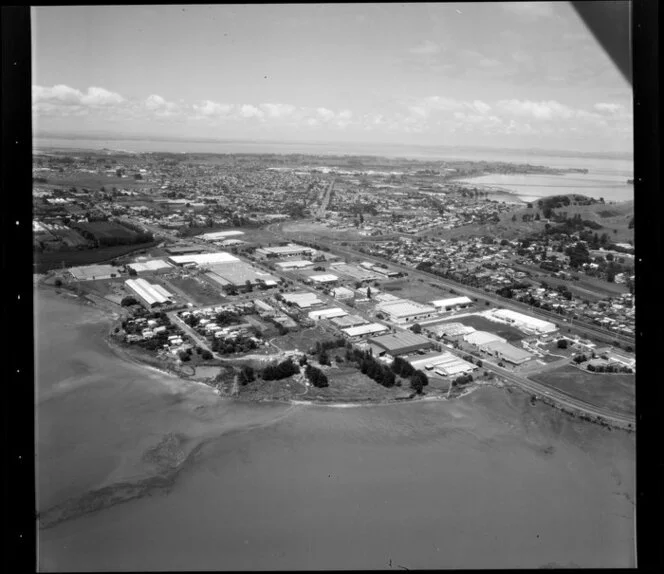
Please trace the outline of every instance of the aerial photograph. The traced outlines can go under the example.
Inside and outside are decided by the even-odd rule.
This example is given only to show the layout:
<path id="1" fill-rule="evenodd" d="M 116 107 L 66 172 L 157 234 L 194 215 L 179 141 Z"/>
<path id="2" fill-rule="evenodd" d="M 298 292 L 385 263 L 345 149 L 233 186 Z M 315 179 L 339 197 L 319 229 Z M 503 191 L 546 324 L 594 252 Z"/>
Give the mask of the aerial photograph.
<path id="1" fill-rule="evenodd" d="M 600 568 L 636 568 L 636 410 L 633 100 L 631 79 L 603 46 L 573 2 L 68 6 L 31 8 L 32 182 L 37 570 L 42 572 Z"/>

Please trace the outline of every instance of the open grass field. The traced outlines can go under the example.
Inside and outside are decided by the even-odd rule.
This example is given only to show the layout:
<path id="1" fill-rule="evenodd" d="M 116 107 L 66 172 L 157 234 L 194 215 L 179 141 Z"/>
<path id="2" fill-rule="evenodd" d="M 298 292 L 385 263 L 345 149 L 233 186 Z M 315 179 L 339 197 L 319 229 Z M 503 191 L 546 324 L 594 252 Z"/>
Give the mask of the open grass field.
<path id="1" fill-rule="evenodd" d="M 50 270 L 61 268 L 64 262 L 65 267 L 88 265 L 96 263 L 103 263 L 131 253 L 138 253 L 150 249 L 156 245 L 156 241 L 147 243 L 134 245 L 124 245 L 77 251 L 63 251 L 36 253 L 34 256 L 34 268 L 36 273 L 44 273 Z"/>
<path id="2" fill-rule="evenodd" d="M 105 298 L 109 296 L 124 296 L 130 294 L 124 287 L 124 282 L 126 278 L 113 278 L 115 279 L 101 280 L 83 281 L 79 283 L 79 288 L 86 292 L 89 292 Z"/>
<path id="3" fill-rule="evenodd" d="M 326 238 L 340 241 L 349 240 L 357 240 L 366 239 L 366 237 L 361 235 L 356 230 L 342 230 L 332 229 L 320 223 L 313 221 L 298 221 L 284 224 L 281 228 L 283 233 L 295 241 L 299 239 L 312 241 L 316 238 Z"/>
<path id="4" fill-rule="evenodd" d="M 509 342 L 518 342 L 527 336 L 524 333 L 512 326 L 491 321 L 479 315 L 471 315 L 462 317 L 455 317 L 448 322 L 458 322 L 473 327 L 477 330 L 486 331 L 497 335 L 504 338 Z"/>
<path id="5" fill-rule="evenodd" d="M 309 349 L 314 348 L 317 341 L 322 341 L 333 340 L 334 336 L 320 326 L 287 333 L 272 340 L 273 343 L 279 348 L 286 351 L 295 350 L 299 350 L 306 353 Z"/>
<path id="6" fill-rule="evenodd" d="M 259 378 L 252 382 L 245 385 L 238 385 L 239 397 L 248 399 L 279 400 L 297 399 L 307 389 L 303 384 L 293 379 L 293 376 L 285 379 L 274 381 L 266 381 Z"/>
<path id="7" fill-rule="evenodd" d="M 389 294 L 427 304 L 433 300 L 446 298 L 455 296 L 446 289 L 432 285 L 427 281 L 413 280 L 408 278 L 391 281 L 379 282 L 379 289 Z"/>
<path id="8" fill-rule="evenodd" d="M 187 294 L 194 304 L 202 306 L 217 304 L 223 302 L 226 298 L 221 294 L 219 289 L 215 289 L 206 283 L 199 283 L 196 279 L 189 277 L 170 276 L 162 281 L 166 289 L 169 290 L 169 283 L 176 287 L 175 293 L 178 294 L 178 289 Z"/>
<path id="9" fill-rule="evenodd" d="M 635 374 L 594 374 L 568 365 L 555 370 L 531 376 L 532 380 L 559 390 L 598 406 L 605 407 L 620 413 L 634 414 L 635 410 Z"/>
<path id="10" fill-rule="evenodd" d="M 76 225 L 77 229 L 89 234 L 97 240 L 101 240 L 115 238 L 132 240 L 138 234 L 124 226 L 117 223 L 109 222 L 91 222 L 89 223 L 77 223 Z"/>
<path id="11" fill-rule="evenodd" d="M 354 367 L 342 365 L 324 369 L 329 381 L 329 386 L 324 388 L 317 388 L 310 386 L 308 392 L 303 398 L 307 400 L 315 400 L 335 402 L 368 401 L 384 400 L 394 398 L 403 388 L 395 387 L 388 389 L 380 385 L 362 373 Z"/>

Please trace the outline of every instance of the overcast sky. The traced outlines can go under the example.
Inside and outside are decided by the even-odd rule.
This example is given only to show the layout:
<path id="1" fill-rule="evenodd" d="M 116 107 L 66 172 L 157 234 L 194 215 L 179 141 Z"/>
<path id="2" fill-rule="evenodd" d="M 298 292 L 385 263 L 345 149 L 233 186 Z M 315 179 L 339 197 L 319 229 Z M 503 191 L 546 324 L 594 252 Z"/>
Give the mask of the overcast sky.
<path id="1" fill-rule="evenodd" d="M 108 133 L 186 138 L 255 139 L 294 141 L 364 142 L 529 147 L 591 151 L 627 151 L 632 149 L 632 90 L 567 2 L 543 3 L 185 6 L 65 7 L 33 8 L 33 112 L 38 132 Z"/>

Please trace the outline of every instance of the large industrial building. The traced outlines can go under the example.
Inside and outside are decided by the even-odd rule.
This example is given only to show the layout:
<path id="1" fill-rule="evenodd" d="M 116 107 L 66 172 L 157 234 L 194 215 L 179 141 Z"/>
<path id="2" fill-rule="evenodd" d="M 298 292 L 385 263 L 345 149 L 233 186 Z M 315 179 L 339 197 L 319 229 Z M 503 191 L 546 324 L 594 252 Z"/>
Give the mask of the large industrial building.
<path id="1" fill-rule="evenodd" d="M 125 286 L 141 299 L 141 301 L 149 307 L 154 307 L 160 305 L 172 303 L 173 296 L 160 285 L 150 283 L 144 279 L 141 278 L 137 279 L 130 279 L 125 281 Z"/>
<path id="2" fill-rule="evenodd" d="M 356 281 L 370 281 L 379 277 L 379 275 L 364 268 L 354 265 L 343 263 L 334 263 L 330 266 L 336 273 L 340 273 Z"/>
<path id="3" fill-rule="evenodd" d="M 292 243 L 285 246 L 266 247 L 260 248 L 255 251 L 256 255 L 266 258 L 281 258 L 310 255 L 315 254 L 317 250 L 304 246 L 297 245 Z"/>
<path id="4" fill-rule="evenodd" d="M 394 356 L 415 352 L 419 350 L 431 348 L 433 346 L 432 341 L 425 337 L 409 332 L 398 332 L 400 333 L 390 334 L 372 338 L 369 342 L 383 349 L 385 353 Z"/>
<path id="5" fill-rule="evenodd" d="M 540 334 L 550 333 L 557 330 L 556 324 L 507 309 L 497 309 L 486 312 L 484 316 L 488 319 L 504 323 L 511 324 L 527 333 Z"/>
<path id="6" fill-rule="evenodd" d="M 389 315 L 390 320 L 399 323 L 413 323 L 422 320 L 431 318 L 436 316 L 437 310 L 433 307 L 402 299 L 399 300 L 386 302 L 377 305 L 376 309 Z"/>
<path id="7" fill-rule="evenodd" d="M 463 296 L 459 297 L 456 297 L 431 301 L 431 304 L 442 312 L 446 312 L 457 309 L 465 308 L 473 304 L 470 298 Z"/>
<path id="8" fill-rule="evenodd" d="M 127 268 L 134 271 L 138 274 L 149 272 L 153 272 L 164 271 L 172 268 L 172 265 L 161 259 L 154 259 L 156 260 L 142 261 L 138 261 L 127 265 Z"/>
<path id="9" fill-rule="evenodd" d="M 228 284 L 236 286 L 244 286 L 248 281 L 252 286 L 262 284 L 268 286 L 274 286 L 278 284 L 278 279 L 274 276 L 258 270 L 249 264 L 239 260 L 229 262 L 212 264 L 206 266 L 209 270 L 207 276 L 223 286 Z"/>
<path id="10" fill-rule="evenodd" d="M 337 282 L 340 278 L 338 276 L 331 274 L 321 274 L 317 275 L 311 275 L 308 279 L 315 283 L 320 284 L 328 284 Z"/>
<path id="11" fill-rule="evenodd" d="M 520 349 L 508 343 L 499 341 L 493 342 L 483 346 L 482 350 L 500 359 L 515 365 L 519 365 L 531 359 L 532 355 L 523 349 Z"/>
<path id="12" fill-rule="evenodd" d="M 473 371 L 479 367 L 460 358 L 449 352 L 443 352 L 441 353 L 433 352 L 421 356 L 417 355 L 408 359 L 408 361 L 416 370 L 431 370 L 435 369 L 436 374 L 443 376 L 457 375 Z"/>
<path id="13" fill-rule="evenodd" d="M 222 251 L 218 252 L 180 255 L 175 256 L 171 256 L 168 258 L 169 262 L 180 266 L 190 264 L 194 264 L 199 266 L 206 265 L 211 265 L 221 263 L 236 262 L 241 260 L 227 252 Z"/>
<path id="14" fill-rule="evenodd" d="M 355 298 L 355 294 L 352 290 L 342 286 L 340 286 L 333 289 L 332 292 L 335 299 L 342 300 L 346 300 Z"/>
<path id="15" fill-rule="evenodd" d="M 236 230 L 230 230 L 226 231 L 223 231 L 207 233 L 197 236 L 199 238 L 208 241 L 220 241 L 228 239 L 229 237 L 233 237 L 241 235 L 244 235 L 244 232 Z"/>
<path id="16" fill-rule="evenodd" d="M 330 322 L 337 327 L 341 329 L 342 328 L 352 327 L 368 323 L 367 320 L 360 316 L 356 315 L 347 315 L 343 316 L 330 318 Z"/>
<path id="17" fill-rule="evenodd" d="M 289 293 L 283 294 L 283 299 L 288 302 L 296 305 L 300 308 L 308 308 L 318 304 L 322 304 L 324 302 L 319 299 L 315 293 L 303 292 L 301 293 Z"/>
<path id="18" fill-rule="evenodd" d="M 338 308 L 333 308 L 323 309 L 312 311 L 308 313 L 309 318 L 313 320 L 328 319 L 346 316 L 348 313 L 342 309 L 337 307 Z"/>
<path id="19" fill-rule="evenodd" d="M 274 265 L 282 270 L 303 269 L 314 266 L 312 261 L 306 260 L 290 260 L 288 261 L 278 262 Z"/>
<path id="20" fill-rule="evenodd" d="M 477 331 L 474 327 L 468 326 L 458 322 L 446 322 L 442 323 L 429 324 L 422 327 L 423 329 L 439 337 L 445 336 L 452 337 L 460 337 Z"/>
<path id="21" fill-rule="evenodd" d="M 351 339 L 357 338 L 361 338 L 387 331 L 389 330 L 387 326 L 379 323 L 368 323 L 370 324 L 356 326 L 342 329 L 342 332 Z"/>
<path id="22" fill-rule="evenodd" d="M 484 331 L 475 331 L 463 336 L 464 341 L 481 349 L 482 350 L 485 345 L 490 344 L 495 342 L 499 342 L 506 343 L 506 339 L 492 333 Z"/>

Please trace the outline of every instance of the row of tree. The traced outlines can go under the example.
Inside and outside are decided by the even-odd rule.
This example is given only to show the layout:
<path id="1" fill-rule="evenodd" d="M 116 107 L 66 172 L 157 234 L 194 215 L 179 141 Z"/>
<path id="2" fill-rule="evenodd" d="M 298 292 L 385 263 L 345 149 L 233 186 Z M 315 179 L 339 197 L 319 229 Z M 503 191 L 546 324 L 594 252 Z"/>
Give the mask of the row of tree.
<path id="1" fill-rule="evenodd" d="M 587 370 L 592 372 L 601 373 L 631 373 L 634 371 L 632 369 L 626 366 L 622 365 L 599 365 L 587 364 Z"/>

